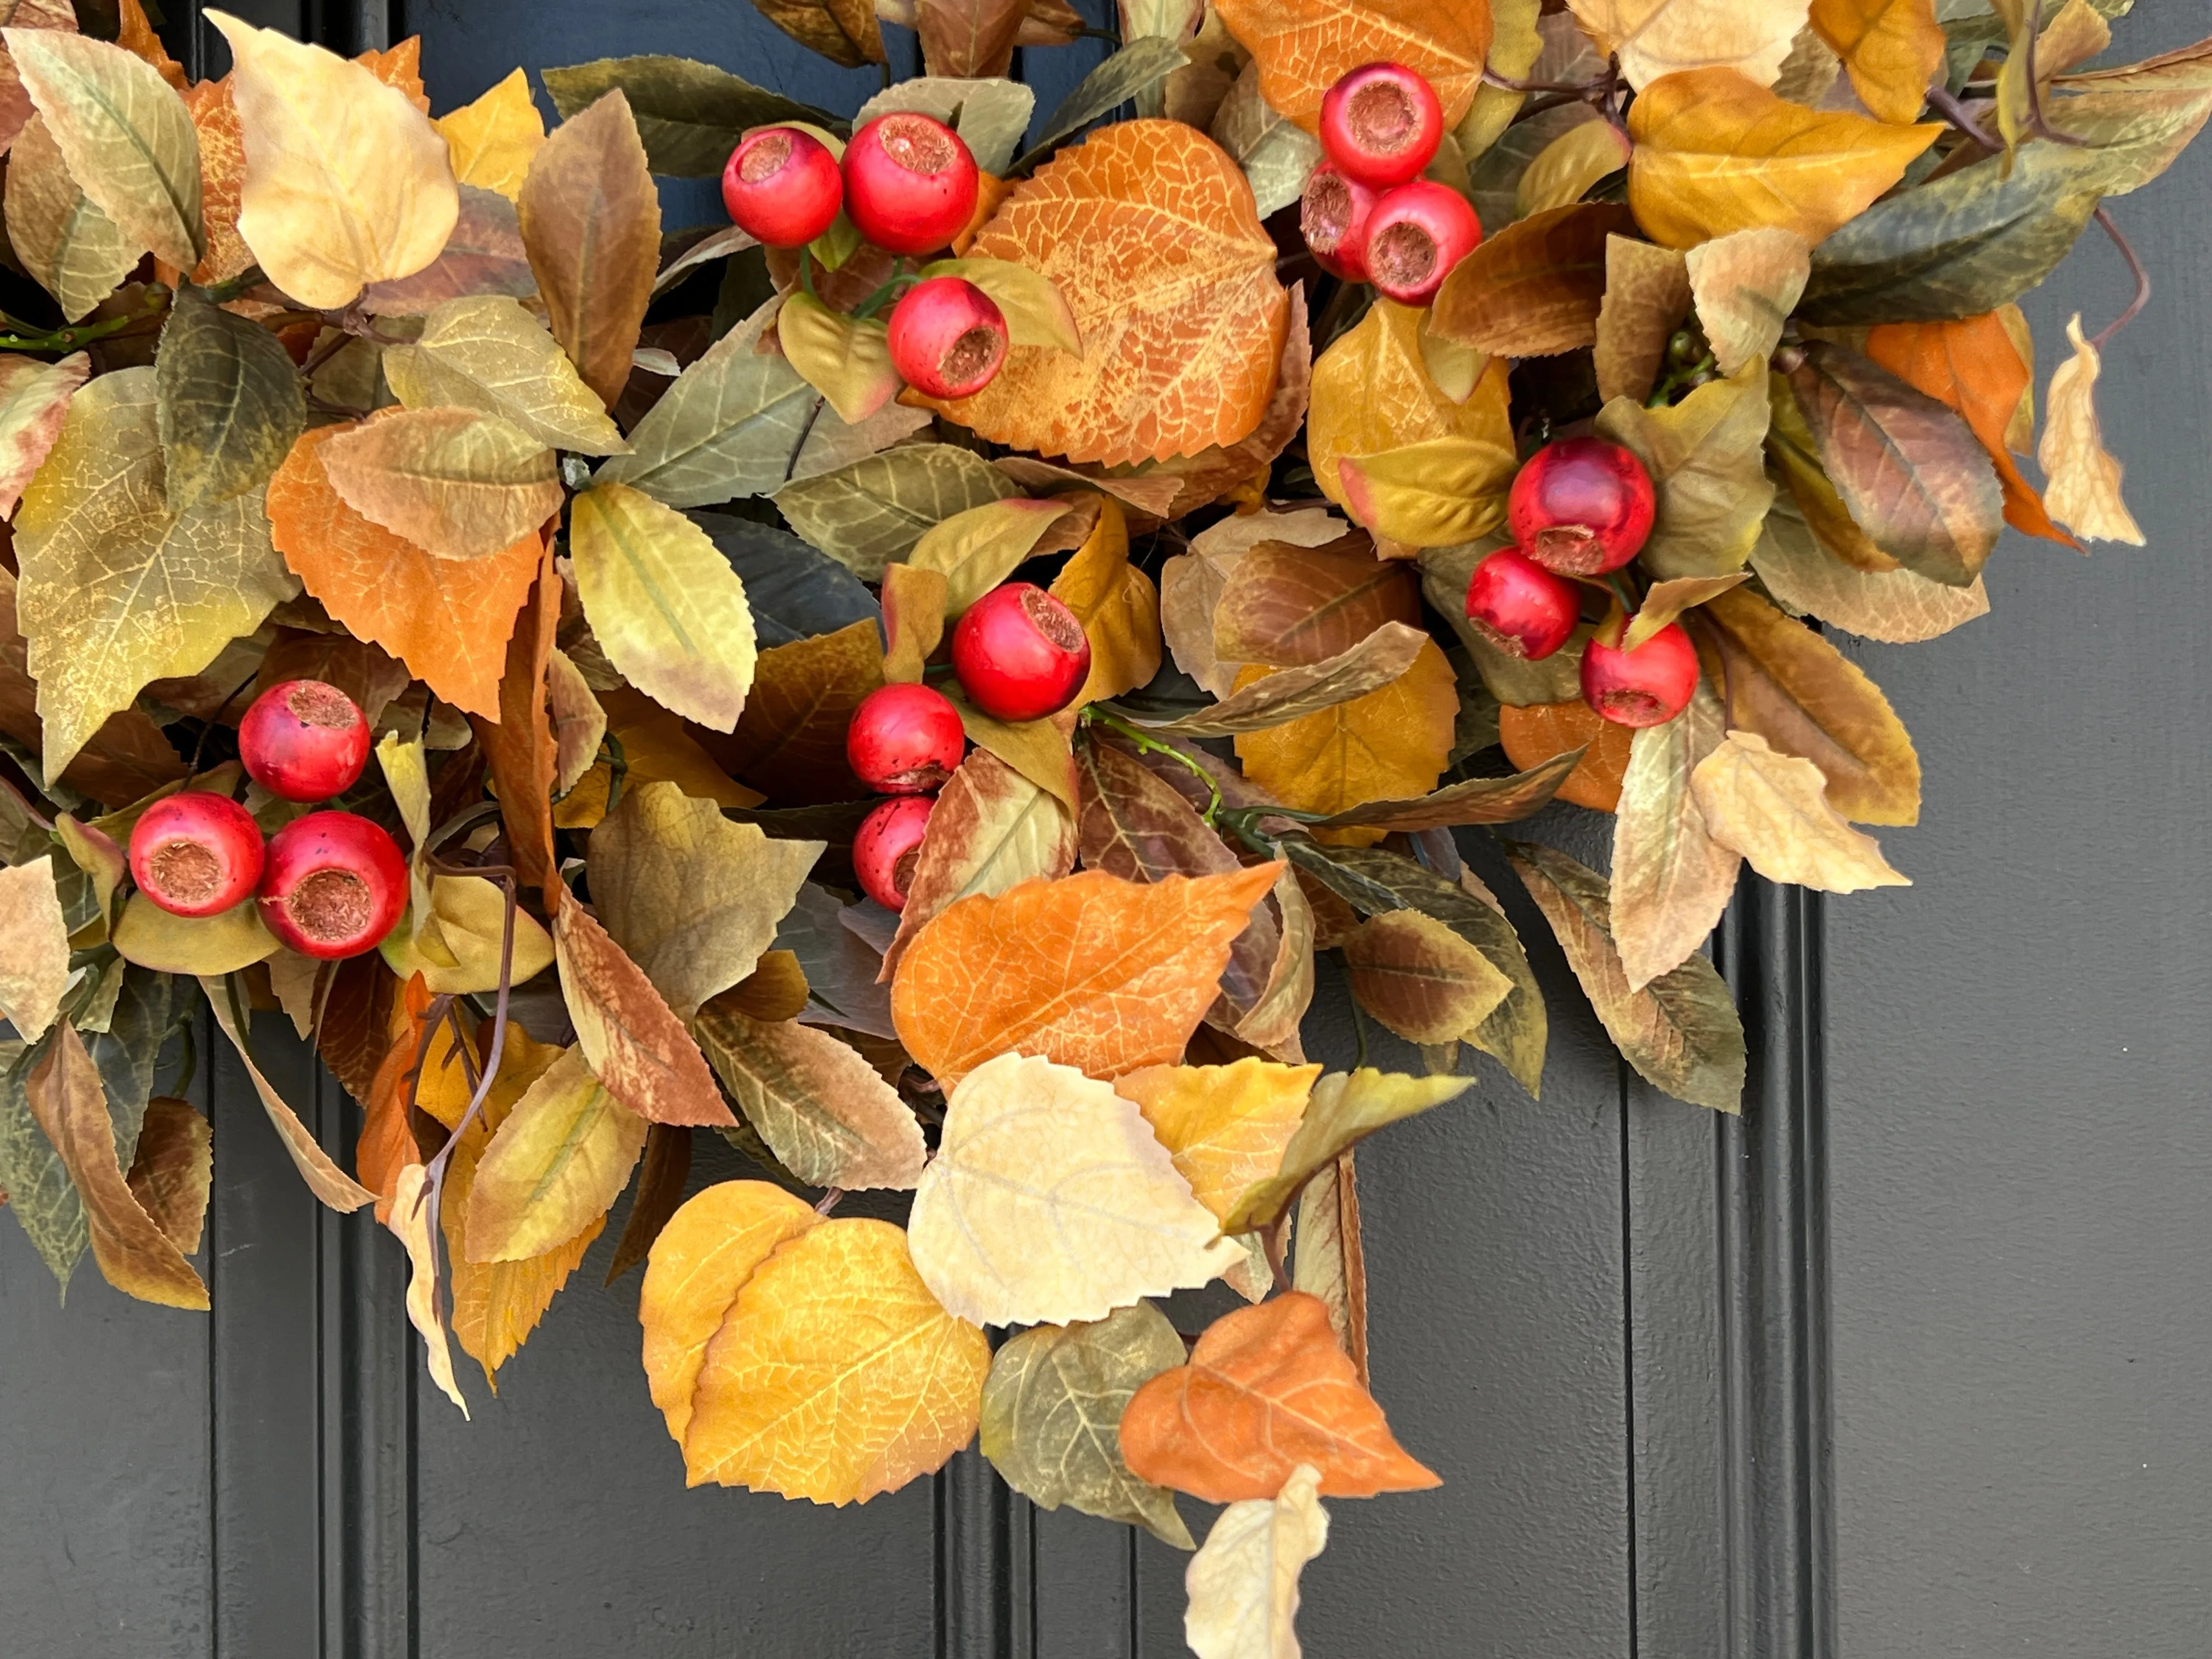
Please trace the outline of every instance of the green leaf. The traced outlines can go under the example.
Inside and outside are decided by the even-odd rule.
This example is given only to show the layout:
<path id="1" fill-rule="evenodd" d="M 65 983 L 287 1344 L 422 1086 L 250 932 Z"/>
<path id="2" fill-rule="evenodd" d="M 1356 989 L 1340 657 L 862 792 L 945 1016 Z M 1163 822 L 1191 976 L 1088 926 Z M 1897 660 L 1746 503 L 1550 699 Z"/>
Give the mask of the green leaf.
<path id="1" fill-rule="evenodd" d="M 21 1042 L 0 1042 L 0 1188 L 9 1194 L 8 1208 L 56 1278 L 64 1300 L 70 1275 L 88 1245 L 88 1226 L 80 1195 L 64 1164 L 30 1112 L 24 1086 L 34 1056 Z"/>
<path id="2" fill-rule="evenodd" d="M 1165 736 L 1213 738 L 1273 728 L 1357 699 L 1395 682 L 1408 671 L 1429 635 L 1402 623 L 1387 622 L 1349 649 L 1315 664 L 1281 669 L 1266 675 L 1216 704 L 1152 728 Z"/>
<path id="3" fill-rule="evenodd" d="M 893 448 L 830 471 L 786 485 L 775 494 L 775 504 L 803 538 L 843 564 L 863 581 L 881 581 L 885 564 L 903 558 L 931 528 L 956 514 L 1024 493 L 1006 475 L 970 451 L 945 444 L 917 444 Z"/>
<path id="4" fill-rule="evenodd" d="M 1224 99 L 1212 125 L 1210 135 L 1239 163 L 1251 185 L 1262 218 L 1298 200 L 1322 152 L 1318 141 L 1267 104 L 1260 90 L 1260 64 L 1248 63 Z"/>
<path id="5" fill-rule="evenodd" d="M 68 322 L 79 322 L 114 291 L 143 252 L 80 189 L 67 167 L 43 118 L 34 115 L 24 125 L 9 151 L 5 191 L 5 219 L 9 242 L 26 270 L 54 297 Z"/>
<path id="6" fill-rule="evenodd" d="M 1650 410 L 1631 398 L 1617 398 L 1606 405 L 1596 423 L 1601 434 L 1628 447 L 1644 462 L 1657 489 L 1657 514 L 1641 557 L 1649 573 L 1662 578 L 1718 575 L 1742 568 L 1773 499 L 1774 488 L 1765 477 L 1763 448 L 1770 418 L 1766 365 L 1754 359 L 1735 377 L 1699 386 L 1673 407 Z"/>
<path id="7" fill-rule="evenodd" d="M 1104 1519 L 1144 1527 L 1164 1542 L 1187 1551 L 1194 1546 L 1170 1490 L 1141 1480 L 1129 1470 L 1121 1451 L 1119 1420 L 1131 1397 L 1151 1377 L 1185 1363 L 1184 1342 L 1165 1316 L 1149 1302 L 1139 1301 L 1093 1322 L 1038 1326 L 1014 1335 L 995 1353 L 983 1390 L 980 1429 L 981 1451 L 1012 1487 L 1048 1510 L 1064 1505 Z"/>
<path id="8" fill-rule="evenodd" d="M 1044 120 L 1043 128 L 1034 145 L 1014 166 L 1016 172 L 1024 171 L 1045 156 L 1059 140 L 1127 101 L 1188 62 L 1181 45 L 1162 37 L 1148 36 L 1133 40 L 1109 57 L 1081 81 Z"/>
<path id="9" fill-rule="evenodd" d="M 612 89 L 623 89 L 629 100 L 654 173 L 708 179 L 718 175 L 744 131 L 757 126 L 799 119 L 842 133 L 846 125 L 837 117 L 751 84 L 733 74 L 695 60 L 669 56 L 648 55 L 599 60 L 542 71 L 542 77 L 563 121 L 571 118 Z"/>
<path id="10" fill-rule="evenodd" d="M 923 76 L 898 82 L 865 101 L 853 118 L 855 130 L 882 114 L 905 110 L 921 112 L 951 125 L 968 145 L 980 169 L 1001 176 L 1007 173 L 1017 146 L 1028 128 L 1035 109 L 1035 94 L 1029 87 L 1006 79 Z"/>
<path id="11" fill-rule="evenodd" d="M 445 301 L 430 311 L 416 345 L 386 348 L 382 359 L 385 375 L 400 402 L 410 410 L 455 405 L 497 415 L 524 428 L 549 447 L 589 454 L 612 454 L 626 447 L 620 432 L 550 334 L 517 300 L 502 295 L 479 295 Z"/>
<path id="12" fill-rule="evenodd" d="M 787 532 L 722 513 L 695 511 L 684 515 L 706 532 L 743 581 L 755 623 L 757 644 L 762 650 L 833 632 L 860 621 L 880 618 L 878 602 L 848 568 Z"/>
<path id="13" fill-rule="evenodd" d="M 1632 992 L 1612 934 L 1609 890 L 1605 878 L 1556 850 L 1533 843 L 1516 843 L 1508 856 L 1552 928 L 1601 1021 L 1624 1057 L 1649 1083 L 1676 1098 L 1724 1112 L 1740 1112 L 1747 1061 L 1743 1029 L 1727 986 L 1708 959 L 1694 955 L 1638 992 Z"/>
<path id="14" fill-rule="evenodd" d="M 1330 1073 L 1316 1081 L 1300 1125 L 1284 1151 L 1279 1172 L 1248 1188 L 1221 1224 L 1224 1236 L 1234 1236 L 1272 1225 L 1297 1198 L 1306 1183 L 1349 1147 L 1385 1127 L 1457 1097 L 1474 1085 L 1473 1078 L 1448 1076 L 1419 1078 L 1363 1067 L 1351 1073 Z"/>
<path id="15" fill-rule="evenodd" d="M 229 500 L 264 483 L 280 465 L 306 424 L 307 404 L 298 374 L 285 347 L 267 329 L 216 306 L 199 290 L 187 289 L 174 297 L 155 361 L 158 421 L 168 507 L 179 513 Z"/>
<path id="16" fill-rule="evenodd" d="M 900 1097 L 854 1048 L 819 1030 L 792 1022 L 763 1022 L 727 1006 L 726 999 L 702 1008 L 694 1030 L 702 1051 L 778 1163 L 807 1185 L 910 1190 L 919 1179 L 927 1152 L 917 1121 Z"/>

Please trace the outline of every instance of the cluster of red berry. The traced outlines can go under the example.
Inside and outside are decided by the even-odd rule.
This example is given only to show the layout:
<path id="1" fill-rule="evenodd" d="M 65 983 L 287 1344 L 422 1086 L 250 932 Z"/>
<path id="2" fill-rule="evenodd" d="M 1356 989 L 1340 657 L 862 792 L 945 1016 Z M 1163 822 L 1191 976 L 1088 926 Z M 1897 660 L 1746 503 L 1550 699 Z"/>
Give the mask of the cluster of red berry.
<path id="1" fill-rule="evenodd" d="M 268 930 L 286 947 L 325 960 L 353 956 L 377 946 L 397 924 L 408 902 L 407 862 L 386 830 L 356 813 L 337 810 L 314 811 L 285 825 L 266 840 L 248 810 L 228 796 L 188 787 L 154 803 L 139 818 L 129 839 L 129 866 L 136 885 L 151 903 L 187 919 L 213 917 L 255 896 Z M 369 757 L 370 732 L 362 710 L 343 690 L 318 680 L 295 680 L 272 686 L 255 701 L 239 728 L 240 756 L 251 779 L 281 799 L 306 805 L 327 800 L 354 785 Z"/>
<path id="2" fill-rule="evenodd" d="M 1624 447 L 1584 435 L 1556 441 L 1538 451 L 1516 475 L 1509 497 L 1508 524 L 1517 546 L 1493 553 L 1474 568 L 1467 596 L 1467 616 L 1500 649 L 1528 661 L 1547 658 L 1568 643 L 1581 617 L 1581 590 L 1573 580 L 1602 577 L 1632 562 L 1650 536 L 1656 513 L 1655 487 L 1639 459 Z M 1622 648 L 1629 619 L 1616 606 L 1583 649 L 1579 672 L 1583 698 L 1601 716 L 1632 728 L 1662 724 L 1681 712 L 1695 691 L 1699 671 L 1696 648 L 1680 623 L 1669 623 L 1633 649 Z"/>
<path id="3" fill-rule="evenodd" d="M 1438 149 L 1444 127 L 1440 101 L 1425 76 L 1403 65 L 1385 62 L 1364 65 L 1341 76 L 1323 98 L 1319 135 L 1327 157 L 1310 175 L 1301 202 L 1301 228 L 1309 249 L 1325 270 L 1345 281 L 1370 282 L 1385 296 L 1407 305 L 1426 306 L 1454 266 L 1481 242 L 1480 222 L 1466 198 L 1443 183 L 1419 177 Z"/>
<path id="4" fill-rule="evenodd" d="M 862 125 L 838 157 L 822 137 L 795 126 L 778 125 L 754 131 L 733 151 L 722 174 L 722 196 L 733 222 L 765 246 L 802 249 L 830 230 L 842 211 L 865 239 L 896 256 L 919 255 L 943 248 L 970 225 L 979 198 L 980 171 L 966 144 L 951 127 L 923 113 L 899 111 Z M 894 367 L 907 382 L 932 398 L 963 398 L 981 390 L 999 372 L 1008 346 L 1008 328 L 1001 309 L 982 289 L 960 276 L 941 276 L 920 281 L 898 300 L 888 320 L 888 345 Z"/>
<path id="5" fill-rule="evenodd" d="M 848 760 L 856 775 L 872 789 L 892 796 L 869 812 L 856 833 L 853 856 L 857 877 L 868 896 L 894 912 L 903 908 L 935 793 L 962 763 L 965 745 L 961 714 L 948 698 L 924 684 L 893 684 L 871 693 L 855 710 L 847 733 Z M 1030 721 L 1060 713 L 1077 696 L 1089 676 L 1091 652 L 1079 621 L 1057 598 L 1030 582 L 1006 582 L 968 607 L 953 630 L 950 665 L 968 701 L 984 714 L 1002 721 Z"/>

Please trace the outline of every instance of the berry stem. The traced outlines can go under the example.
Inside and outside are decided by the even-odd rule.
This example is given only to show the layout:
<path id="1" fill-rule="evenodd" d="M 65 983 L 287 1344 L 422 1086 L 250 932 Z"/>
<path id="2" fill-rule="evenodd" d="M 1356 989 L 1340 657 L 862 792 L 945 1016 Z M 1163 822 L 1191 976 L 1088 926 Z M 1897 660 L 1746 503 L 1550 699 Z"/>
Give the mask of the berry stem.
<path id="1" fill-rule="evenodd" d="M 876 316 L 884 306 L 922 280 L 918 275 L 902 272 L 892 276 L 870 294 L 850 314 L 854 320 L 868 320 Z"/>
<path id="2" fill-rule="evenodd" d="M 1104 726 L 1133 743 L 1141 751 L 1163 754 L 1173 759 L 1206 784 L 1210 802 L 1200 816 L 1209 827 L 1214 827 L 1224 805 L 1219 783 L 1206 768 L 1175 746 L 1151 735 L 1140 727 L 1096 705 L 1087 706 L 1083 712 L 1083 721 Z"/>

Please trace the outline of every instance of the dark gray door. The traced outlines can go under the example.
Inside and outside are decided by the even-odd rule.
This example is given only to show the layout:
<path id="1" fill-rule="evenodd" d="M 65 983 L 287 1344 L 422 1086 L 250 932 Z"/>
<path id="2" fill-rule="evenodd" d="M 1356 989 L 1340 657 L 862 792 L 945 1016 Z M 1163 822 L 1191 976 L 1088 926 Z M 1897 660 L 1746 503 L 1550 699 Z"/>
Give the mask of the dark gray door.
<path id="1" fill-rule="evenodd" d="M 1747 890 L 1717 946 L 1745 1002 L 1753 1080 L 1741 1123 L 1654 1097 L 1615 1062 L 1534 915 L 1520 907 L 1553 1008 L 1554 1048 L 1540 1104 L 1507 1085 L 1395 1130 L 1361 1155 L 1377 1392 L 1406 1443 L 1446 1476 L 1441 1491 L 1333 1508 L 1332 1546 L 1305 1575 L 1308 1653 L 1521 1659 L 2200 1659 L 2212 1634 L 2212 1326 L 2200 1269 L 2211 1253 L 2211 806 L 2205 526 L 2212 520 L 2212 154 L 2117 210 L 2161 281 L 2151 308 L 2109 353 L 2106 424 L 2152 545 L 2090 558 L 2012 538 L 1992 569 L 1993 616 L 1934 646 L 1858 652 L 1918 738 L 1929 778 L 1924 825 L 1885 840 L 1917 887 L 1829 902 Z M 209 1318 L 130 1304 L 81 1273 L 66 1310 L 16 1229 L 0 1226 L 0 1654 L 54 1659 L 719 1659 L 726 1655 L 1164 1659 L 1181 1652 L 1181 1557 L 1121 1528 L 1030 1510 L 969 1453 L 938 1480 L 842 1513 L 719 1489 L 690 1492 L 638 1374 L 635 1280 L 599 1290 L 614 1226 L 471 1425 L 427 1387 L 398 1310 L 398 1255 L 366 1220 L 320 1213 L 297 1184 L 226 1053 L 202 1094 L 217 1124 Z M 648 51 L 696 56 L 814 101 L 853 106 L 875 82 L 811 60 L 736 0 L 362 0 L 240 3 L 234 11 L 350 49 L 418 32 L 437 107 L 469 99 L 509 70 Z M 2075 308 L 2099 326 L 2129 292 L 2118 258 L 2092 242 L 2028 307 L 2046 343 Z M 351 1144 L 353 1104 L 294 1049 L 277 1079 L 333 1150 Z M 2131 56 L 2203 33 L 2201 6 L 2148 3 L 2129 22 Z M 1098 55 L 1085 44 L 1025 64 L 1048 106 Z M 1601 864 L 1606 826 L 1563 808 L 1540 830 Z M 1317 1014 L 1316 1052 L 1347 1060 L 1351 1033 Z M 709 216 L 707 187 L 684 187 L 670 219 Z"/>

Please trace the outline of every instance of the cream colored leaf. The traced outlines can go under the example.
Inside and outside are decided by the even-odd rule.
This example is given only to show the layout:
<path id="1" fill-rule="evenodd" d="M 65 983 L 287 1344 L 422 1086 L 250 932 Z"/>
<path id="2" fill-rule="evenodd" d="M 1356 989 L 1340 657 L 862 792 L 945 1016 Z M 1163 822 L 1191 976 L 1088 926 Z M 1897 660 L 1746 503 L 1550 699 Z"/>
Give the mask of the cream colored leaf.
<path id="1" fill-rule="evenodd" d="M 380 948 L 386 962 L 403 981 L 420 971 L 433 994 L 484 994 L 495 991 L 500 982 L 505 918 L 503 890 L 485 877 L 440 875 L 428 881 L 428 920 L 422 910 L 410 911 L 411 932 L 405 923 L 388 935 Z M 527 911 L 517 910 L 508 975 L 510 984 L 521 984 L 552 963 L 555 953 L 550 934 Z"/>
<path id="2" fill-rule="evenodd" d="M 441 557 L 473 560 L 501 552 L 557 512 L 565 498 L 553 452 L 532 435 L 502 418 L 465 407 L 403 410 L 329 439 L 318 451 L 333 489 L 356 512 Z"/>
<path id="3" fill-rule="evenodd" d="M 2036 455 L 2048 478 L 2043 499 L 2051 514 L 2084 538 L 2142 546 L 2145 538 L 2121 497 L 2123 466 L 2105 447 L 2094 393 L 2101 369 L 2100 353 L 2084 335 L 2078 313 L 2069 320 L 2068 333 L 2074 354 L 2054 372 L 2046 403 L 2045 427 Z"/>
<path id="4" fill-rule="evenodd" d="M 1839 893 L 1911 884 L 1887 864 L 1875 840 L 1852 827 L 1827 803 L 1826 776 L 1811 761 L 1778 752 L 1756 733 L 1734 730 L 1697 768 L 1691 779 L 1692 791 L 1710 833 L 1720 843 L 1735 848 L 1765 878 Z"/>
<path id="5" fill-rule="evenodd" d="M 52 856 L 48 855 L 0 871 L 0 1012 L 26 1042 L 37 1042 L 58 1017 L 61 998 L 70 981 L 68 932 L 55 886 Z"/>
<path id="6" fill-rule="evenodd" d="M 10 245 L 25 269 L 55 298 L 68 322 L 80 321 L 112 293 L 138 262 L 144 250 L 133 243 L 76 184 L 42 117 L 32 116 L 9 149 L 5 191 L 5 218 Z"/>
<path id="7" fill-rule="evenodd" d="M 1642 404 L 1651 392 L 1669 341 L 1688 313 L 1692 295 L 1682 252 L 1614 234 L 1607 238 L 1606 289 L 1597 323 L 1595 359 L 1601 398 L 1607 400 L 1624 396 Z"/>
<path id="8" fill-rule="evenodd" d="M 203 975 L 199 981 L 218 1026 L 231 1042 L 264 1110 L 303 1180 L 320 1202 L 337 1212 L 349 1212 L 376 1202 L 379 1195 L 347 1176 L 325 1152 L 256 1064 L 241 1030 L 242 1011 L 230 993 L 240 981 L 219 980 Z"/>
<path id="9" fill-rule="evenodd" d="M 13 514 L 26 486 L 45 461 L 59 436 L 69 404 L 88 375 L 89 359 L 81 351 L 50 364 L 11 354 L 0 354 L 0 518 Z"/>
<path id="10" fill-rule="evenodd" d="M 730 823 L 714 802 L 691 798 L 672 782 L 649 782 L 624 791 L 618 807 L 590 833 L 587 863 L 591 893 L 600 921 L 681 1017 L 689 1018 L 707 1001 L 752 973 L 825 846 L 823 842 L 770 838 L 757 825 Z"/>
<path id="11" fill-rule="evenodd" d="M 457 182 L 495 191 L 512 200 L 517 198 L 532 158 L 546 139 L 544 121 L 532 95 L 526 72 L 519 68 L 471 103 L 435 119 L 432 124 L 447 141 Z"/>
<path id="12" fill-rule="evenodd" d="M 440 1304 L 440 1279 L 436 1243 L 432 1233 L 426 1168 L 412 1162 L 400 1170 L 386 1226 L 406 1249 L 411 1272 L 404 1302 L 409 1320 L 425 1342 L 428 1372 L 441 1391 L 469 1419 L 468 1405 L 458 1388 Z"/>
<path id="13" fill-rule="evenodd" d="M 628 447 L 619 430 L 547 330 L 518 301 L 505 295 L 477 295 L 447 301 L 433 308 L 415 345 L 386 348 L 382 367 L 394 394 L 410 410 L 453 406 L 477 409 L 510 421 L 550 447 L 589 454 L 613 454 Z"/>
<path id="14" fill-rule="evenodd" d="M 1243 1252 L 1217 1235 L 1213 1217 L 1196 1199 L 1137 1108 L 1108 1085 L 1040 1058 L 1005 1053 L 969 1072 L 950 1096 L 938 1154 L 921 1176 L 908 1231 L 916 1267 L 947 1310 L 980 1323 L 1002 1324 L 1096 1319 L 1139 1297 L 1202 1285 L 1235 1264 Z"/>
<path id="15" fill-rule="evenodd" d="M 594 763 L 609 728 L 606 713 L 580 670 L 567 653 L 556 647 L 548 661 L 548 692 L 551 724 L 556 746 L 554 793 L 556 799 L 569 793 Z"/>
<path id="16" fill-rule="evenodd" d="M 212 9 L 205 14 L 228 41 L 234 58 L 229 82 L 242 130 L 246 167 L 238 230 L 276 287 L 307 306 L 332 309 L 347 305 L 369 283 L 410 276 L 437 258 L 459 216 L 459 195 L 445 140 L 405 94 L 361 64 Z"/>
<path id="17" fill-rule="evenodd" d="M 1726 724 L 1717 696 L 1711 686 L 1702 683 L 1685 711 L 1673 720 L 1635 732 L 1615 817 L 1611 916 L 1614 941 L 1630 991 L 1638 991 L 1689 958 L 1717 925 L 1735 887 L 1740 861 L 1735 850 L 1714 840 L 1691 789 L 1692 774 L 1721 742 Z"/>
<path id="18" fill-rule="evenodd" d="M 754 624 L 741 580 L 704 532 L 667 506 L 625 484 L 599 484 L 575 498 L 571 506 L 570 547 L 582 604 L 600 647 L 624 678 L 673 712 L 715 731 L 734 731 L 752 682 L 756 661 Z"/>
<path id="19" fill-rule="evenodd" d="M 904 561 L 918 568 L 941 572 L 947 579 L 945 619 L 955 620 L 986 592 L 1000 583 L 1027 557 L 1048 529 L 1071 510 L 1068 502 L 1014 497 L 968 509 L 931 526 Z"/>
<path id="20" fill-rule="evenodd" d="M 1762 87 L 1771 86 L 1808 17 L 1810 0 L 1570 0 L 1570 9 L 1597 42 L 1601 52 L 1619 54 L 1622 73 L 1638 91 L 1670 72 L 1718 66 L 1733 69 Z"/>
<path id="21" fill-rule="evenodd" d="M 477 1262 L 523 1261 L 553 1250 L 603 1217 L 624 1188 L 643 1148 L 648 1124 L 607 1093 L 585 1064 L 580 1049 L 571 1046 L 531 1084 L 500 1125 L 477 1164 L 467 1203 L 467 1259 Z"/>
<path id="22" fill-rule="evenodd" d="M 845 1189 L 912 1189 L 919 1180 L 927 1152 L 914 1112 L 854 1048 L 823 1030 L 793 1022 L 757 1020 L 737 1008 L 726 996 L 702 1009 L 693 1030 L 711 1065 L 736 1098 L 747 1121 L 787 1170 L 807 1184 Z"/>
<path id="23" fill-rule="evenodd" d="M 1810 246 L 1790 229 L 1769 226 L 1739 231 L 1698 246 L 1687 252 L 1686 267 L 1697 312 L 1723 375 L 1734 376 L 1755 360 L 1762 362 L 1775 349 L 1785 322 L 1801 298 L 1810 271 Z"/>
<path id="24" fill-rule="evenodd" d="M 1326 1547 L 1329 1519 L 1318 1499 L 1319 1474 L 1311 1465 L 1300 1464 L 1275 1498 L 1241 1500 L 1224 1508 L 1185 1571 L 1188 1606 L 1184 1625 L 1187 1644 L 1198 1659 L 1299 1659 L 1303 1650 L 1293 1626 L 1299 1603 L 1298 1574 Z"/>
<path id="25" fill-rule="evenodd" d="M 1984 580 L 1978 576 L 1966 588 L 1940 583 L 1904 568 L 1875 572 L 1859 568 L 1827 550 L 1786 491 L 1771 510 L 1752 556 L 1752 564 L 1774 601 L 1794 614 L 1810 614 L 1863 637 L 1891 643 L 1911 643 L 1937 637 L 1989 613 L 1990 602 Z"/>

